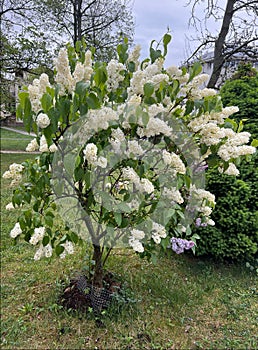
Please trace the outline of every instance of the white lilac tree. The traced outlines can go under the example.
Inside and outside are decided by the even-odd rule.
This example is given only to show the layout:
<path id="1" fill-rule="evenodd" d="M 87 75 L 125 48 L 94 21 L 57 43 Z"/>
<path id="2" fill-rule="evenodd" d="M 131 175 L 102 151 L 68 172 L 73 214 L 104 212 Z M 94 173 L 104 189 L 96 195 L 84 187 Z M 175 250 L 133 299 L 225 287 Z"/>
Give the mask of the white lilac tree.
<path id="1" fill-rule="evenodd" d="M 94 62 L 91 52 L 77 45 L 77 51 L 71 46 L 61 49 L 55 63 L 55 83 L 51 86 L 47 75 L 43 74 L 20 93 L 20 103 L 17 113 L 23 120 L 28 131 L 32 130 L 38 135 L 27 147 L 27 152 L 40 150 L 35 160 L 13 165 L 3 176 L 11 179 L 11 186 L 15 186 L 12 201 L 7 208 L 19 208 L 20 217 L 9 235 L 15 239 L 23 238 L 35 248 L 35 260 L 55 255 L 61 258 L 76 252 L 75 244 L 85 241 L 92 247 L 92 263 L 88 282 L 97 287 L 103 287 L 104 266 L 112 250 L 118 247 L 129 247 L 141 256 L 154 259 L 163 251 L 170 249 L 179 254 L 186 249 L 195 249 L 197 236 L 191 233 L 191 225 L 215 225 L 209 216 L 215 204 L 214 195 L 204 189 L 205 169 L 209 167 L 217 167 L 220 173 L 238 175 L 237 165 L 241 158 L 248 157 L 255 152 L 255 148 L 248 144 L 250 134 L 242 131 L 228 118 L 239 109 L 235 107 L 223 108 L 220 97 L 213 89 L 201 88 L 208 76 L 201 74 L 201 66 L 196 63 L 188 70 L 171 66 L 164 69 L 164 62 L 171 36 L 166 33 L 163 38 L 163 49 L 156 45 L 154 40 L 150 48 L 150 57 L 139 63 L 140 47 L 136 46 L 130 53 L 126 41 L 117 47 L 117 58 L 106 62 Z"/>

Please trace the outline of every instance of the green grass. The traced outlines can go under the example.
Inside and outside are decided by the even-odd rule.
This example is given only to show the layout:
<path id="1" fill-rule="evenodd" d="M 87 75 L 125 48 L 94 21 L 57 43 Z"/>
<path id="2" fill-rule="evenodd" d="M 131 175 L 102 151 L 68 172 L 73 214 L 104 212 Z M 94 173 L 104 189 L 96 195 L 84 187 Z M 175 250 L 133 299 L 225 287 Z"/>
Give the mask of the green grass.
<path id="1" fill-rule="evenodd" d="M 26 135 L 21 134 L 13 131 L 6 130 L 1 128 L 0 130 L 1 134 L 1 150 L 9 150 L 13 151 L 17 150 L 21 151 L 25 151 L 26 148 L 28 144 L 33 138 L 32 136 Z"/>
<path id="2" fill-rule="evenodd" d="M 17 215 L 16 211 L 5 211 L 5 205 L 10 202 L 12 189 L 8 187 L 9 181 L 3 179 L 1 184 L 2 206 L 2 223 L 1 266 L 2 270 L 1 327 L 2 332 L 1 349 L 157 349 L 255 349 L 258 340 L 256 336 L 257 316 L 257 301 L 256 276 L 242 266 L 217 264 L 211 261 L 200 260 L 188 255 L 182 255 L 162 258 L 157 265 L 141 260 L 129 250 L 120 250 L 110 258 L 108 269 L 115 273 L 125 284 L 135 302 L 120 309 L 118 315 L 113 311 L 103 315 L 104 328 L 96 325 L 94 318 L 83 314 L 74 314 L 61 308 L 57 301 L 65 282 L 82 268 L 85 253 L 81 247 L 77 253 L 63 260 L 53 258 L 34 262 L 34 248 L 30 245 L 22 242 L 14 245 L 8 234 L 16 222 Z M 2 154 L 1 171 L 6 171 L 10 163 L 23 161 L 27 155 Z"/>

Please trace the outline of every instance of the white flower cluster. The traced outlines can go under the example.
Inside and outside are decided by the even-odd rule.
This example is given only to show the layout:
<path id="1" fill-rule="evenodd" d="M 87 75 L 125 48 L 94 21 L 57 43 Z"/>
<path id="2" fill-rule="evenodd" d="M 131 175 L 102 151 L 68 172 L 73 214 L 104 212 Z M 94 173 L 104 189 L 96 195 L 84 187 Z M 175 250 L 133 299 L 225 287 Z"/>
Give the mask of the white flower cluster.
<path id="1" fill-rule="evenodd" d="M 155 222 L 153 222 L 152 225 L 152 238 L 156 244 L 159 244 L 161 242 L 161 238 L 166 238 L 167 234 L 164 226 Z"/>
<path id="2" fill-rule="evenodd" d="M 169 137 L 170 136 L 172 132 L 172 128 L 164 121 L 161 119 L 157 117 L 155 118 L 150 118 L 148 123 L 145 128 L 139 128 L 137 132 L 140 137 L 146 136 L 147 137 L 156 136 L 154 135 L 164 134 L 164 135 Z"/>
<path id="3" fill-rule="evenodd" d="M 131 53 L 130 51 L 127 61 L 128 62 L 133 62 L 135 65 L 135 69 L 137 70 L 139 66 L 140 62 L 139 61 L 141 49 L 141 46 L 140 45 L 136 45 L 133 49 Z"/>
<path id="4" fill-rule="evenodd" d="M 5 171 L 2 177 L 5 179 L 12 179 L 10 186 L 17 186 L 22 178 L 21 172 L 22 173 L 24 167 L 20 164 L 14 163 L 9 166 L 9 170 Z"/>
<path id="5" fill-rule="evenodd" d="M 127 146 L 128 146 L 128 150 L 127 150 L 126 154 L 129 156 L 133 155 L 133 157 L 140 156 L 144 153 L 144 151 L 140 145 L 137 140 L 131 140 L 133 141 L 128 141 Z"/>
<path id="6" fill-rule="evenodd" d="M 120 154 L 121 152 L 121 143 L 124 142 L 125 142 L 125 136 L 123 132 L 120 128 L 115 128 L 117 129 L 112 129 L 111 134 L 111 138 L 110 136 L 109 142 L 113 150 L 116 154 Z"/>
<path id="7" fill-rule="evenodd" d="M 39 260 L 44 257 L 49 258 L 51 257 L 53 253 L 53 249 L 50 243 L 48 243 L 45 247 L 41 242 L 40 245 L 34 256 L 34 260 Z M 64 247 L 64 251 L 60 254 L 60 258 L 63 259 L 64 259 L 67 254 L 73 254 L 74 252 L 74 248 L 72 242 L 68 241 L 60 245 Z"/>
<path id="8" fill-rule="evenodd" d="M 200 74 L 196 76 L 189 82 L 185 81 L 187 83 L 181 88 L 180 93 L 184 95 L 189 95 L 193 98 L 196 99 L 200 99 L 204 97 L 216 95 L 216 91 L 213 89 L 205 88 L 204 86 L 206 82 L 209 78 L 209 74 Z M 189 78 L 187 73 L 185 78 Z"/>
<path id="9" fill-rule="evenodd" d="M 43 153 L 43 152 L 47 152 L 49 151 L 52 153 L 56 152 L 58 149 L 56 145 L 54 143 L 48 147 L 48 145 L 46 139 L 44 135 L 42 135 L 40 139 L 40 146 L 38 143 L 36 138 L 32 139 L 28 145 L 27 144 L 26 151 L 29 152 L 33 152 L 38 150 Z"/>
<path id="10" fill-rule="evenodd" d="M 222 173 L 233 176 L 238 176 L 240 174 L 238 169 L 237 168 L 234 163 L 229 163 L 229 165 L 227 169 L 225 171 L 223 168 L 219 167 L 218 170 L 221 174 Z"/>
<path id="11" fill-rule="evenodd" d="M 221 145 L 218 151 L 218 154 L 223 160 L 228 161 L 231 159 L 234 159 L 238 157 L 243 155 L 254 154 L 256 151 L 255 147 L 249 146 L 244 144 L 249 141 L 250 133 L 246 132 L 235 133 L 232 129 L 224 129 L 226 133 L 227 140 L 226 141 L 223 145 Z"/>
<path id="12" fill-rule="evenodd" d="M 170 166 L 170 167 L 174 168 L 177 173 L 185 174 L 186 173 L 186 169 L 184 164 L 180 157 L 176 154 L 173 152 L 171 153 L 165 150 L 163 150 L 162 155 L 163 160 L 165 164 Z"/>
<path id="13" fill-rule="evenodd" d="M 149 194 L 153 193 L 155 188 L 154 187 L 152 183 L 146 178 L 142 178 L 139 183 L 136 184 L 136 187 L 140 192 Z"/>
<path id="14" fill-rule="evenodd" d="M 109 125 L 109 122 L 118 120 L 119 116 L 117 112 L 112 109 L 112 108 L 104 106 L 100 109 L 96 110 L 91 110 L 88 112 L 87 123 L 86 125 L 91 132 L 95 131 L 104 130 L 108 129 Z"/>
<path id="15" fill-rule="evenodd" d="M 10 210 L 8 211 L 15 209 L 15 207 L 14 207 L 12 202 L 8 203 L 6 206 L 6 210 Z"/>
<path id="16" fill-rule="evenodd" d="M 181 204 L 185 201 L 184 200 L 179 190 L 178 191 L 176 187 L 173 187 L 169 189 L 166 187 L 164 187 L 162 194 L 172 202 L 170 203 L 176 203 Z"/>
<path id="17" fill-rule="evenodd" d="M 147 65 L 146 66 L 143 70 L 138 70 L 133 73 L 133 77 L 132 77 L 130 86 L 128 89 L 128 95 L 129 97 L 135 94 L 138 95 L 142 95 L 144 92 L 144 86 L 147 82 L 153 84 L 155 90 L 159 89 L 160 83 L 163 82 L 168 82 L 170 77 L 166 74 L 162 73 L 161 72 L 163 65 L 163 60 L 161 59 L 157 59 L 153 64 Z"/>
<path id="18" fill-rule="evenodd" d="M 27 152 L 33 152 L 38 150 L 39 148 L 39 144 L 38 146 L 37 139 L 35 138 L 31 140 L 27 146 L 26 149 Z"/>
<path id="19" fill-rule="evenodd" d="M 144 178 L 140 179 L 140 178 L 136 172 L 132 168 L 129 167 L 123 168 L 122 173 L 122 177 L 126 180 L 128 180 L 135 185 L 136 189 L 140 191 L 138 192 L 150 194 L 153 193 L 155 188 L 154 187 L 151 181 L 150 181 L 146 178 Z"/>
<path id="20" fill-rule="evenodd" d="M 93 74 L 92 61 L 92 56 L 91 51 L 87 50 L 85 54 L 84 67 L 84 80 L 85 82 L 89 82 L 91 78 L 92 72 Z"/>
<path id="21" fill-rule="evenodd" d="M 38 115 L 36 119 L 36 123 L 39 127 L 43 129 L 44 128 L 45 128 L 50 125 L 51 122 L 47 114 L 43 113 L 42 113 L 38 114 Z"/>
<path id="22" fill-rule="evenodd" d="M 46 87 L 50 87 L 49 79 L 47 74 L 43 73 L 40 77 L 39 79 L 34 79 L 32 84 L 28 86 L 29 99 L 30 99 L 32 110 L 36 113 L 38 113 L 41 109 L 41 101 L 40 103 L 41 98 L 46 91 Z"/>
<path id="23" fill-rule="evenodd" d="M 10 232 L 10 236 L 11 238 L 15 238 L 21 234 L 22 232 L 22 228 L 21 230 L 20 224 L 18 221 Z"/>
<path id="24" fill-rule="evenodd" d="M 210 214 L 211 216 L 212 210 L 211 206 L 213 206 L 216 204 L 214 195 L 208 191 L 203 189 L 196 188 L 196 186 L 191 184 L 190 189 L 190 199 L 191 197 L 190 204 L 191 202 L 195 205 L 195 209 L 201 214 L 205 217 L 205 221 L 210 225 L 212 225 L 215 223 L 209 218 Z"/>
<path id="25" fill-rule="evenodd" d="M 73 85 L 75 89 L 75 87 L 77 82 L 84 81 L 89 83 L 93 72 L 92 63 L 91 52 L 88 50 L 85 54 L 85 59 L 83 65 L 81 62 L 77 61 L 74 72 L 73 73 Z"/>
<path id="26" fill-rule="evenodd" d="M 134 198 L 131 202 L 127 203 L 129 207 L 133 210 L 138 210 L 139 209 L 139 205 L 140 205 L 138 201 L 135 199 Z"/>
<path id="27" fill-rule="evenodd" d="M 182 74 L 182 70 L 180 69 L 176 66 L 169 66 L 166 70 L 167 73 L 173 78 L 177 78 L 181 76 Z"/>
<path id="28" fill-rule="evenodd" d="M 222 111 L 218 112 L 211 111 L 211 113 L 205 113 L 198 117 L 193 119 L 188 125 L 189 129 L 193 131 L 193 132 L 197 132 L 205 129 L 207 124 L 212 123 L 216 125 L 222 125 L 224 122 L 226 118 L 239 111 L 239 108 L 235 106 L 230 106 L 232 107 L 226 107 L 222 108 Z"/>
<path id="29" fill-rule="evenodd" d="M 64 247 L 64 251 L 60 254 L 60 258 L 63 259 L 65 258 L 67 254 L 73 254 L 74 252 L 74 247 L 72 242 L 68 241 L 67 241 L 64 243 L 60 245 Z"/>
<path id="30" fill-rule="evenodd" d="M 83 151 L 84 155 L 84 161 L 87 161 L 89 164 L 90 165 L 98 166 L 102 168 L 106 168 L 107 166 L 107 160 L 106 158 L 101 156 L 99 157 L 97 157 L 97 152 L 98 150 L 96 145 L 92 143 L 88 143 Z"/>
<path id="31" fill-rule="evenodd" d="M 131 232 L 131 236 L 129 238 L 129 244 L 133 249 L 135 251 L 141 253 L 144 251 L 144 247 L 142 243 L 139 241 L 145 237 L 145 235 L 144 231 L 139 230 L 135 229 L 134 228 Z"/>
<path id="32" fill-rule="evenodd" d="M 211 113 L 206 113 L 200 116 L 193 119 L 188 125 L 189 129 L 193 131 L 193 132 L 197 132 L 206 128 L 207 123 L 212 123 L 218 125 L 222 125 L 224 122 L 226 118 L 239 111 L 238 107 L 234 106 L 229 106 L 231 107 L 226 107 L 221 110 L 223 111 L 217 112 L 212 111 Z"/>
<path id="33" fill-rule="evenodd" d="M 60 94 L 63 95 L 65 94 L 66 90 L 70 93 L 72 93 L 74 89 L 74 82 L 70 69 L 67 50 L 63 48 L 59 50 L 58 58 L 54 61 L 55 65 L 55 68 L 57 73 L 55 77 L 55 81 L 60 85 Z"/>
<path id="34" fill-rule="evenodd" d="M 76 87 L 76 83 L 82 81 L 89 82 L 93 72 L 92 65 L 91 52 L 87 51 L 85 54 L 85 60 L 83 64 L 81 62 L 77 61 L 73 74 L 71 74 L 69 63 L 67 50 L 63 48 L 59 52 L 58 58 L 55 61 L 55 68 L 57 72 L 55 77 L 55 81 L 59 84 L 61 89 L 60 92 L 61 95 L 64 95 L 67 90 L 69 94 L 72 93 Z"/>
<path id="35" fill-rule="evenodd" d="M 97 152 L 98 150 L 96 145 L 92 143 L 88 143 L 83 151 L 84 155 L 84 161 L 86 161 L 90 164 L 95 164 L 97 160 Z"/>
<path id="36" fill-rule="evenodd" d="M 49 150 L 48 146 L 47 141 L 44 135 L 42 135 L 40 139 L 39 151 L 43 153 L 44 152 L 48 152 Z"/>
<path id="37" fill-rule="evenodd" d="M 50 258 L 51 257 L 53 253 L 53 249 L 50 243 L 49 243 L 45 246 L 41 243 L 39 247 L 34 256 L 34 260 L 37 261 L 44 257 Z"/>
<path id="38" fill-rule="evenodd" d="M 221 140 L 221 139 L 225 137 L 225 134 L 223 128 L 218 127 L 215 123 L 208 122 L 205 126 L 206 127 L 200 130 L 201 139 L 202 143 L 206 144 L 208 146 L 214 145 L 218 144 Z"/>
<path id="39" fill-rule="evenodd" d="M 191 121 L 188 125 L 189 129 L 195 133 L 199 132 L 201 138 L 201 142 L 209 146 L 216 145 L 223 142 L 219 149 L 217 153 L 223 161 L 229 161 L 237 158 L 241 156 L 255 153 L 256 148 L 245 144 L 249 143 L 250 133 L 246 132 L 236 132 L 230 128 L 226 128 L 218 126 L 223 124 L 226 118 L 227 118 L 234 113 L 238 112 L 238 107 L 232 106 L 223 108 L 221 112 L 215 112 L 207 113 L 196 118 Z M 225 171 L 226 174 L 231 175 L 238 175 L 239 172 L 235 165 L 231 162 L 229 167 Z M 203 158 L 208 157 L 210 153 L 209 149 Z M 220 172 L 224 172 L 224 169 L 220 168 Z M 224 143 L 224 139 L 226 140 Z"/>
<path id="40" fill-rule="evenodd" d="M 32 245 L 36 245 L 38 242 L 42 241 L 43 238 L 45 233 L 45 227 L 39 227 L 34 229 L 34 233 L 31 237 L 29 241 Z"/>
<path id="41" fill-rule="evenodd" d="M 123 64 L 118 61 L 114 59 L 111 59 L 108 64 L 107 67 L 107 72 L 108 76 L 107 83 L 107 89 L 109 92 L 114 91 L 119 87 L 119 83 L 124 80 L 124 76 L 121 74 L 126 68 Z"/>

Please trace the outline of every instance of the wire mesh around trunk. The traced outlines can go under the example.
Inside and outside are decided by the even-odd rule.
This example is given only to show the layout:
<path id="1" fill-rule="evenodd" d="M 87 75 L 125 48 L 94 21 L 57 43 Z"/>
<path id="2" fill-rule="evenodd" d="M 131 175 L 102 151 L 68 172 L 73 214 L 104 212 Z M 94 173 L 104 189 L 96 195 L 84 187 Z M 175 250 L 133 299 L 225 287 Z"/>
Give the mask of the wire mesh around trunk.
<path id="1" fill-rule="evenodd" d="M 112 297 L 112 292 L 104 288 L 101 288 L 94 286 L 88 282 L 85 276 L 80 276 L 76 282 L 76 285 L 78 289 L 82 292 L 87 295 L 89 295 L 93 310 L 97 312 L 99 312 L 103 309 L 108 307 L 111 301 Z"/>

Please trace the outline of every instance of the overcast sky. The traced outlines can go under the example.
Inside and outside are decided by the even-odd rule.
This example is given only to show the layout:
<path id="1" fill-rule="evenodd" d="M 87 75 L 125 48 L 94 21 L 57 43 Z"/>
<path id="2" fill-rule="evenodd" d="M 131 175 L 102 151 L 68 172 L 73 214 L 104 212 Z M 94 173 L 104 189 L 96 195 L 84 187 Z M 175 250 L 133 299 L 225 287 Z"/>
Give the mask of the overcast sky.
<path id="1" fill-rule="evenodd" d="M 186 36 L 190 37 L 190 36 L 195 34 L 194 28 L 188 28 L 188 22 L 191 15 L 191 6 L 186 7 L 187 0 L 134 0 L 134 4 L 133 11 L 136 23 L 135 32 L 135 43 L 142 46 L 142 58 L 148 57 L 148 53 L 149 45 L 152 39 L 160 40 L 167 30 L 169 26 L 172 36 L 172 41 L 169 46 L 169 53 L 167 57 L 166 63 L 170 65 L 178 65 L 184 61 L 190 54 L 189 49 L 187 52 L 187 43 Z M 201 17 L 204 15 L 204 6 L 200 5 L 197 10 Z M 210 29 L 214 28 L 214 32 L 218 28 L 218 24 L 212 23 Z M 191 43 L 192 48 L 196 45 Z"/>

